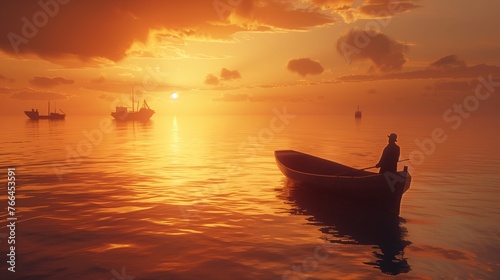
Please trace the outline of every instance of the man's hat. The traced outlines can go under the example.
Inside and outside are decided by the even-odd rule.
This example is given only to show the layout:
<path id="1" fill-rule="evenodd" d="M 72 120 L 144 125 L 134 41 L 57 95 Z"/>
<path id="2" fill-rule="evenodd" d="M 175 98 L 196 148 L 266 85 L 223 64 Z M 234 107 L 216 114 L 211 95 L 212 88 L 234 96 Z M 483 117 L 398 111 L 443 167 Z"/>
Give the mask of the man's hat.
<path id="1" fill-rule="evenodd" d="M 394 133 L 390 133 L 392 134 L 388 135 L 389 139 L 394 140 L 394 142 L 397 142 L 397 135 Z"/>

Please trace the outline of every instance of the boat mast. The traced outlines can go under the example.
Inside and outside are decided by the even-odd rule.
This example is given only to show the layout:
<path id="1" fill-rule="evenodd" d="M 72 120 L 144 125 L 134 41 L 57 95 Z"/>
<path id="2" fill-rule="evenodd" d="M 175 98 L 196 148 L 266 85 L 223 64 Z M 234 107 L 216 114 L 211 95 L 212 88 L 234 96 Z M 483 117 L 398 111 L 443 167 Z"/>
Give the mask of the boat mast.
<path id="1" fill-rule="evenodd" d="M 48 102 L 48 115 L 50 115 L 50 99 Z"/>
<path id="2" fill-rule="evenodd" d="M 132 113 L 134 113 L 135 104 L 134 99 L 134 93 L 132 90 Z"/>

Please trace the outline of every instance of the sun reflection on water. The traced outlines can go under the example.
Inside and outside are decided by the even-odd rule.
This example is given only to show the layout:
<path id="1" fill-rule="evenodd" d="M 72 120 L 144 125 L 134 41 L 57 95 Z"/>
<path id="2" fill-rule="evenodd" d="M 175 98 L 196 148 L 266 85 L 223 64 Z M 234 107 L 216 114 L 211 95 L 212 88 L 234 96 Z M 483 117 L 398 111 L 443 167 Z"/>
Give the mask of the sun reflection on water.
<path id="1" fill-rule="evenodd" d="M 240 145 L 269 124 L 269 116 L 209 117 L 156 117 L 148 123 L 113 123 L 113 132 L 104 136 L 103 141 L 78 163 L 71 164 L 61 180 L 53 173 L 52 164 L 66 161 L 68 146 L 74 148 L 83 140 L 82 131 L 93 129 L 101 118 L 68 118 L 67 122 L 58 124 L 23 122 L 3 137 L 11 149 L 1 151 L 5 161 L 17 165 L 19 172 L 19 210 L 22 214 L 18 232 L 20 267 L 30 268 L 19 273 L 26 279 L 41 279 L 47 275 L 55 275 L 60 279 L 72 279 L 75 274 L 90 279 L 111 279 L 111 270 L 126 266 L 129 274 L 145 279 L 227 279 L 227 274 L 239 279 L 280 279 L 290 269 L 313 257 L 318 244 L 332 244 L 329 259 L 319 262 L 310 278 L 323 279 L 349 277 L 380 278 L 383 272 L 416 278 L 429 277 L 438 278 L 446 273 L 488 277 L 498 253 L 489 250 L 498 238 L 493 217 L 498 211 L 498 160 L 497 130 L 488 131 L 495 139 L 482 141 L 486 147 L 473 147 L 452 139 L 423 165 L 411 171 L 415 179 L 411 189 L 403 198 L 402 220 L 370 218 L 346 206 L 325 211 L 321 199 L 312 199 L 288 186 L 274 163 L 273 150 L 294 149 L 336 160 L 360 168 L 373 165 L 385 144 L 386 129 L 380 126 L 388 121 L 399 133 L 403 152 L 409 154 L 415 147 L 414 140 L 429 131 L 424 122 L 408 122 L 404 120 L 366 119 L 358 123 L 315 116 L 300 116 L 280 133 L 275 134 L 272 141 L 259 143 L 253 154 L 239 150 Z M 432 263 L 436 258 L 443 264 L 439 269 Z M 478 168 L 466 169 L 462 164 L 474 165 Z M 0 219 L 6 221 L 6 213 L 0 212 Z M 464 154 L 456 155 L 456 150 L 467 150 Z"/>

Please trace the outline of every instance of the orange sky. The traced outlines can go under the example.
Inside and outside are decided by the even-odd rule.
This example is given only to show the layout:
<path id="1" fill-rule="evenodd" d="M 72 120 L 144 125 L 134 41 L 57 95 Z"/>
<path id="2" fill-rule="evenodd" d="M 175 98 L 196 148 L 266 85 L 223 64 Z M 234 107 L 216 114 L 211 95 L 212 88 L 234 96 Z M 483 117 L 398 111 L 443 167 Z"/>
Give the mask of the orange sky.
<path id="1" fill-rule="evenodd" d="M 500 86 L 490 82 L 481 86 L 478 76 L 500 81 L 500 38 L 498 34 L 500 2 L 492 0 L 473 1 L 457 0 L 430 1 L 420 0 L 193 0 L 186 1 L 160 0 L 86 1 L 82 0 L 41 0 L 37 1 L 0 1 L 0 114 L 22 115 L 22 111 L 37 107 L 44 113 L 47 99 L 54 100 L 69 115 L 89 114 L 108 115 L 115 105 L 129 104 L 130 93 L 135 91 L 138 98 L 146 98 L 151 107 L 159 114 L 238 113 L 269 113 L 275 107 L 287 106 L 291 112 L 306 113 L 352 114 L 358 103 L 366 114 L 395 113 L 440 114 L 467 99 L 470 108 L 479 106 L 480 112 L 497 114 L 500 103 L 498 92 Z M 485 90 L 479 97 L 474 97 L 478 86 Z M 179 94 L 179 100 L 171 100 L 173 91 Z"/>

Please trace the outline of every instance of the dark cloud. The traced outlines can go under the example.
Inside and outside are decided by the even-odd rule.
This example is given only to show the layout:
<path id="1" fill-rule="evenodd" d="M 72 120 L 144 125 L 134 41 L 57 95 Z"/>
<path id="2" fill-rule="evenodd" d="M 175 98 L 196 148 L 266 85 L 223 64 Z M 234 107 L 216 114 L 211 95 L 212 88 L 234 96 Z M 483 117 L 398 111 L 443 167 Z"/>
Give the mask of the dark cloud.
<path id="1" fill-rule="evenodd" d="M 405 54 L 408 50 L 407 46 L 379 32 L 363 30 L 355 28 L 340 36 L 337 42 L 337 51 L 345 58 L 347 62 L 369 60 L 374 63 L 374 68 L 381 72 L 387 72 L 401 70 L 403 65 L 407 60 Z"/>
<path id="2" fill-rule="evenodd" d="M 220 76 L 217 76 L 213 74 L 207 74 L 204 81 L 205 84 L 215 86 L 222 84 L 222 81 L 229 81 L 239 79 L 241 79 L 241 75 L 239 71 L 237 70 L 230 70 L 226 68 L 222 68 L 220 72 Z"/>
<path id="3" fill-rule="evenodd" d="M 308 75 L 318 75 L 323 73 L 325 69 L 323 67 L 320 63 L 320 62 L 313 60 L 309 58 L 302 58 L 298 59 L 294 59 L 289 61 L 287 65 L 287 69 L 291 71 L 299 74 L 299 75 L 304 77 Z"/>
<path id="4" fill-rule="evenodd" d="M 205 79 L 204 83 L 208 85 L 219 85 L 220 83 L 220 81 L 218 77 L 212 74 L 208 74 L 205 78 Z"/>
<path id="5" fill-rule="evenodd" d="M 60 85 L 69 85 L 74 84 L 75 80 L 70 80 L 60 77 L 49 78 L 47 77 L 35 77 L 31 79 L 30 78 L 29 83 L 32 85 L 43 88 L 51 88 Z"/>
<path id="6" fill-rule="evenodd" d="M 466 62 L 460 59 L 459 59 L 457 55 L 449 55 L 439 59 L 432 63 L 430 65 L 431 68 L 440 69 L 447 69 L 461 67 L 466 67 Z"/>
<path id="7" fill-rule="evenodd" d="M 241 75 L 238 70 L 230 70 L 226 68 L 224 68 L 221 70 L 220 79 L 225 81 L 229 80 L 240 79 L 241 77 Z"/>
<path id="8" fill-rule="evenodd" d="M 131 0 L 116 1 L 112 0 L 91 1 L 75 0 L 62 4 L 55 0 L 44 1 L 0 1 L 0 50 L 10 55 L 35 54 L 47 60 L 58 61 L 67 56 L 80 58 L 82 62 L 90 63 L 97 59 L 107 59 L 115 62 L 123 59 L 135 42 L 145 43 L 156 32 L 167 38 L 189 38 L 230 40 L 232 35 L 243 30 L 259 31 L 304 29 L 309 27 L 327 24 L 334 21 L 331 16 L 314 7 L 299 5 L 293 2 L 274 0 L 244 0 L 234 7 L 226 5 L 224 12 L 216 8 L 213 1 L 199 0 L 181 1 L 145 0 L 141 1 Z M 51 3 L 53 6 L 43 6 L 38 3 Z"/>
<path id="9" fill-rule="evenodd" d="M 10 97 L 14 99 L 25 100 L 61 100 L 68 99 L 68 96 L 66 94 L 62 93 L 47 91 L 39 91 L 27 88 L 12 93 Z"/>

